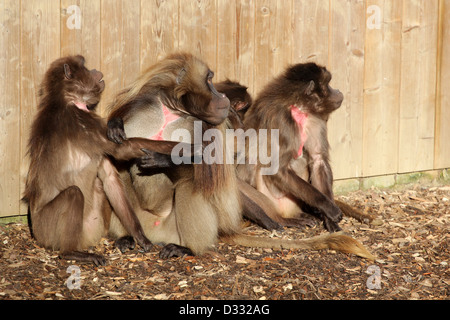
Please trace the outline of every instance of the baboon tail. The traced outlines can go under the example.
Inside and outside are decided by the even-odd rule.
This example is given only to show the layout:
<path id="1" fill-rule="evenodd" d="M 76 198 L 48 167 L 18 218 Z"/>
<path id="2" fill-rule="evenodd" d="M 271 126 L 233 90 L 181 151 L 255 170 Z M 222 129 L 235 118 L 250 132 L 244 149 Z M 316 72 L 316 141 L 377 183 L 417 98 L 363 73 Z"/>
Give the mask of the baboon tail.
<path id="1" fill-rule="evenodd" d="M 226 242 L 249 247 L 271 248 L 280 249 L 309 249 L 314 250 L 329 249 L 339 251 L 346 253 L 351 253 L 356 255 L 373 261 L 375 258 L 361 243 L 349 236 L 344 234 L 343 232 L 338 232 L 334 233 L 330 233 L 310 238 L 298 240 L 287 240 L 253 236 L 238 234 L 230 237 L 226 239 Z"/>
<path id="2" fill-rule="evenodd" d="M 335 199 L 334 200 L 336 204 L 341 210 L 343 212 L 344 216 L 352 217 L 363 223 L 367 223 L 371 222 L 374 218 L 374 217 L 366 213 L 362 212 L 343 202 L 339 200 Z"/>

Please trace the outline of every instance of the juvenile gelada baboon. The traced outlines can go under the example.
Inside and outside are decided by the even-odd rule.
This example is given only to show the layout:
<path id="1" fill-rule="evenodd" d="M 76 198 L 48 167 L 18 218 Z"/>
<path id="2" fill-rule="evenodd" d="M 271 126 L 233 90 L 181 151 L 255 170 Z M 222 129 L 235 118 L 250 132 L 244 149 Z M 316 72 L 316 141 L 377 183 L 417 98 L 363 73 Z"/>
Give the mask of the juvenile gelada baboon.
<path id="1" fill-rule="evenodd" d="M 62 258 L 73 260 L 92 262 L 97 265 L 103 265 L 106 261 L 103 256 L 83 251 L 98 242 L 108 231 L 111 214 L 110 204 L 126 231 L 147 251 L 152 245 L 145 235 L 137 218 L 127 198 L 121 181 L 115 168 L 111 162 L 110 157 L 122 160 L 145 156 L 144 148 L 163 153 L 170 154 L 176 143 L 135 138 L 129 139 L 119 146 L 106 138 L 106 122 L 94 112 L 105 86 L 102 73 L 96 70 L 88 70 L 85 66 L 85 59 L 81 56 L 69 56 L 54 61 L 46 72 L 41 88 L 37 114 L 33 122 L 28 145 L 28 154 L 31 160 L 24 193 L 24 200 L 28 203 L 33 235 L 41 246 L 60 251 Z"/>

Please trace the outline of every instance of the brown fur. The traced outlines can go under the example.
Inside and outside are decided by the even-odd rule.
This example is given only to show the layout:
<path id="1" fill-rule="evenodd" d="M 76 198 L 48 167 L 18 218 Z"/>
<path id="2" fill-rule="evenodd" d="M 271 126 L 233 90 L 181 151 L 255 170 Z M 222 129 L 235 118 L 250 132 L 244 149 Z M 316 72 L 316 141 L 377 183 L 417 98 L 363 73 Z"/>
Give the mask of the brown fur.
<path id="1" fill-rule="evenodd" d="M 90 71 L 84 66 L 85 62 L 83 56 L 71 56 L 59 59 L 52 63 L 45 75 L 40 92 L 38 111 L 33 122 L 28 147 L 28 154 L 31 160 L 23 199 L 28 202 L 33 234 L 39 244 L 47 248 L 60 251 L 63 257 L 83 261 L 90 261 L 96 264 L 105 264 L 105 259 L 101 256 L 80 251 L 96 243 L 108 230 L 110 217 L 109 202 L 127 230 L 145 250 L 151 247 L 151 243 L 145 236 L 139 223 L 125 195 L 122 184 L 115 169 L 107 155 L 123 160 L 127 160 L 144 155 L 142 147 L 169 154 L 175 143 L 142 139 L 131 139 L 119 146 L 106 139 L 106 122 L 93 112 L 98 103 L 105 85 L 102 79 L 103 75 L 94 69 Z"/>
<path id="2" fill-rule="evenodd" d="M 248 199 L 246 201 L 255 201 L 259 204 L 244 212 L 245 217 L 255 222 L 262 227 L 270 229 L 278 227 L 272 223 L 276 222 L 286 226 L 298 224 L 300 219 L 300 224 L 307 224 L 312 222 L 308 219 L 298 218 L 295 220 L 290 220 L 281 216 L 269 199 L 259 192 L 255 190 L 252 200 Z M 228 118 L 233 129 L 244 128 L 243 120 L 246 113 L 252 103 L 252 98 L 247 91 L 246 87 L 235 81 L 226 80 L 222 82 L 216 83 L 216 87 L 220 92 L 224 92 L 229 98 L 232 106 L 236 112 L 231 112 Z M 369 222 L 373 220 L 373 216 L 365 213 L 335 198 L 333 199 L 345 216 L 352 217 L 362 222 Z M 311 182 L 309 178 L 308 157 L 307 153 L 300 159 L 291 163 L 291 166 L 298 176 L 302 177 L 305 180 Z M 319 119 L 319 126 L 326 126 L 327 121 L 326 118 Z M 244 188 L 248 191 L 250 189 L 240 185 L 240 190 Z M 327 190 L 318 188 L 324 194 Z M 328 143 L 324 146 L 329 149 Z M 331 184 L 328 188 L 332 190 Z M 243 150 L 236 150 L 237 153 Z M 268 216 L 272 221 L 268 220 Z"/>
<path id="3" fill-rule="evenodd" d="M 252 103 L 252 99 L 250 95 L 247 91 L 247 87 L 246 87 L 235 81 L 227 80 L 216 83 L 215 85 L 218 91 L 226 94 L 230 101 L 231 106 L 230 111 L 228 118 L 231 125 L 234 129 L 243 128 L 242 120 L 246 111 L 250 107 Z"/>
<path id="4" fill-rule="evenodd" d="M 306 239 L 296 240 L 288 240 L 268 238 L 258 238 L 241 234 L 228 238 L 224 238 L 224 240 L 230 243 L 251 247 L 256 247 L 280 249 L 305 249 L 320 250 L 327 249 L 340 251 L 346 253 L 351 253 L 369 260 L 375 260 L 375 257 L 362 245 L 354 239 L 346 235 L 342 232 L 325 234 Z"/>
<path id="5" fill-rule="evenodd" d="M 334 204 L 331 186 L 333 180 L 331 168 L 329 164 L 329 149 L 326 122 L 330 113 L 339 107 L 342 101 L 342 94 L 328 85 L 332 75 L 324 68 L 312 63 L 295 65 L 287 68 L 283 74 L 273 80 L 263 89 L 245 115 L 244 122 L 244 128 L 263 129 L 271 130 L 279 128 L 279 172 L 274 175 L 261 176 L 259 172 L 261 165 L 238 165 L 239 176 L 262 192 L 272 200 L 282 218 L 291 219 L 304 219 L 301 208 L 309 209 L 323 219 L 326 229 L 330 231 L 335 231 L 340 229 L 337 223 L 341 218 L 343 212 Z M 291 108 L 297 108 L 308 115 L 303 128 L 307 134 L 307 140 L 304 141 L 302 158 L 295 159 L 301 143 L 301 139 L 299 129 L 291 114 Z M 310 179 L 311 183 L 304 179 Z"/>
<path id="6" fill-rule="evenodd" d="M 162 250 L 161 256 L 169 256 L 192 252 L 199 255 L 212 247 L 221 233 L 233 233 L 238 230 L 240 219 L 240 202 L 235 180 L 234 167 L 230 165 L 216 164 L 208 164 L 203 161 L 192 166 L 181 166 L 174 170 L 139 170 L 136 166 L 130 167 L 130 177 L 124 176 L 130 196 L 147 236 L 154 242 L 161 242 L 169 244 Z M 202 121 L 202 132 L 214 128 L 224 132 L 226 126 L 223 122 L 228 115 L 229 101 L 225 95 L 216 92 L 211 82 L 212 73 L 203 61 L 187 53 L 179 53 L 170 55 L 148 69 L 116 98 L 111 107 L 110 124 L 119 123 L 123 119 L 126 136 L 151 136 L 162 127 L 162 104 L 181 117 L 165 129 L 163 136 L 170 137 L 171 129 L 184 128 L 192 131 L 194 121 Z M 127 235 L 120 225 L 114 222 L 112 232 L 119 236 Z M 217 138 L 214 142 L 217 150 L 224 149 L 224 144 Z M 124 135 L 121 131 L 110 135 L 113 139 Z M 203 148 L 207 147 L 211 142 L 202 141 Z M 112 133 L 120 128 L 109 126 Z"/>
<path id="7" fill-rule="evenodd" d="M 203 131 L 223 122 L 228 114 L 229 101 L 225 96 L 219 97 L 211 93 L 206 80 L 207 76 L 211 72 L 206 64 L 194 56 L 187 53 L 179 53 L 170 55 L 163 60 L 150 67 L 139 76 L 137 80 L 119 94 L 111 106 L 110 120 L 120 118 L 125 124 L 125 130 L 130 137 L 129 130 L 138 127 L 145 127 L 138 134 L 150 134 L 151 130 L 159 129 L 158 122 L 154 125 L 148 122 L 152 120 L 142 122 L 133 117 L 145 110 L 157 113 L 162 104 L 181 116 L 191 116 L 203 121 Z M 211 193 L 222 184 L 225 178 L 223 167 L 212 165 L 207 166 L 202 163 L 194 166 L 195 188 L 203 192 Z M 128 125 L 131 129 L 127 128 L 127 122 L 133 125 Z M 136 135 L 132 131 L 131 136 Z"/>
<path id="8" fill-rule="evenodd" d="M 204 164 L 206 168 L 199 177 L 194 174 L 195 166 L 173 166 L 157 168 L 141 168 L 133 166 L 122 175 L 131 200 L 147 236 L 154 242 L 160 242 L 166 244 L 159 256 L 164 258 L 186 254 L 201 254 L 211 249 L 220 237 L 235 239 L 236 243 L 255 246 L 273 246 L 275 242 L 266 243 L 267 239 L 244 236 L 240 234 L 241 209 L 241 200 L 246 210 L 266 210 L 261 207 L 252 187 L 236 178 L 234 165 L 217 165 L 224 174 L 223 178 L 208 172 L 208 165 Z M 153 93 L 153 103 L 145 96 L 150 92 L 155 92 L 157 83 L 152 76 L 153 70 L 164 70 L 163 65 L 174 77 L 181 73 L 183 78 L 194 82 L 185 85 L 191 89 L 190 95 L 203 91 L 195 85 L 204 82 L 205 75 L 197 79 L 189 73 L 193 68 L 184 68 L 178 61 L 173 69 L 169 67 L 172 58 L 186 59 L 187 65 L 193 60 L 188 54 L 181 55 L 173 55 L 148 69 L 151 74 L 141 75 L 137 81 L 124 91 L 130 93 L 126 99 L 121 94 L 117 100 L 119 105 L 113 106 L 110 120 L 117 125 L 117 116 L 123 117 L 125 131 L 129 137 L 138 134 L 140 126 L 152 126 L 152 122 L 162 123 L 154 109 L 161 109 L 161 104 L 154 101 L 163 100 L 158 95 L 163 93 Z M 324 236 L 318 239 L 302 241 L 302 247 L 292 243 L 294 247 L 311 249 L 330 248 L 346 252 L 348 251 L 368 257 L 352 248 L 359 245 L 357 241 L 341 234 Z M 207 118 L 194 108 L 195 118 L 187 115 L 177 122 L 177 128 L 192 128 L 192 120 L 202 119 L 204 128 L 214 127 L 224 132 L 226 123 L 220 125 L 208 123 Z M 181 115 L 194 107 L 185 102 L 189 100 L 172 97 L 175 101 L 165 101 L 166 106 L 176 105 Z M 110 230 L 117 236 L 126 236 L 126 232 L 117 220 L 113 219 Z M 119 249 L 126 249 L 130 244 L 126 237 L 118 240 Z M 179 81 L 172 81 L 173 88 L 166 87 L 163 92 L 177 91 L 176 86 L 180 85 Z M 214 187 L 205 189 L 198 188 L 197 183 L 206 183 Z M 214 141 L 217 148 L 223 148 L 218 141 Z M 153 134 L 157 128 L 149 130 L 148 135 Z M 116 137 L 124 134 L 117 131 Z M 144 106 L 141 101 L 149 101 Z M 117 130 L 116 125 L 109 130 Z M 158 74 L 158 79 L 164 77 Z M 234 150 L 224 150 L 229 153 Z M 207 181 L 218 179 L 211 183 Z"/>

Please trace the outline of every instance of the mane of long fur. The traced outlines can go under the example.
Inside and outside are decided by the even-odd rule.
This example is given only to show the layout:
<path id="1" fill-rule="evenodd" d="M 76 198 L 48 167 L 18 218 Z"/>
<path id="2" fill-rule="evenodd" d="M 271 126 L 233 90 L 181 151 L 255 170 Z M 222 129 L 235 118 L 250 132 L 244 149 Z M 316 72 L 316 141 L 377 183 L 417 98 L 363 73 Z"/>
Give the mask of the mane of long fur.
<path id="1" fill-rule="evenodd" d="M 215 150 L 218 152 L 222 152 L 223 156 L 223 163 L 215 163 L 207 164 L 204 158 L 201 164 L 194 164 L 194 184 L 196 188 L 206 196 L 211 196 L 215 193 L 219 193 L 228 187 L 230 183 L 235 183 L 234 178 L 235 175 L 234 170 L 234 166 L 225 164 L 227 152 L 231 151 L 226 149 L 225 133 L 226 125 L 225 123 L 218 126 L 211 126 L 204 122 L 203 123 L 203 132 L 209 129 L 218 129 L 221 133 L 221 138 L 215 140 L 211 142 L 207 141 L 203 141 L 203 149 L 210 144 L 214 144 Z"/>
<path id="2" fill-rule="evenodd" d="M 206 72 L 210 69 L 203 61 L 188 53 L 176 53 L 170 55 L 147 69 L 127 88 L 120 92 L 113 103 L 109 107 L 110 117 L 122 117 L 129 107 L 132 101 L 139 99 L 149 101 L 149 99 L 160 99 L 162 103 L 171 109 L 186 114 L 190 111 L 185 109 L 183 103 L 183 96 L 188 93 L 193 93 L 199 96 L 204 96 L 208 89 L 205 82 Z M 223 188 L 232 173 L 229 170 L 226 165 L 220 164 L 208 164 L 202 161 L 202 164 L 194 164 L 194 174 L 195 188 L 206 196 L 209 196 L 215 192 Z M 224 148 L 224 144 L 220 141 L 208 142 L 203 141 L 203 148 L 212 143 L 216 143 L 216 150 L 220 150 Z M 215 126 L 211 125 L 203 121 L 203 132 L 212 128 L 219 128 L 224 134 L 224 130 L 220 129 L 223 125 Z"/>
<path id="3" fill-rule="evenodd" d="M 140 75 L 133 83 L 117 95 L 116 100 L 108 107 L 111 114 L 124 106 L 131 101 L 137 98 L 140 93 L 147 95 L 151 94 L 167 96 L 171 101 L 164 101 L 171 109 L 179 109 L 182 95 L 189 91 L 195 90 L 190 84 L 195 81 L 191 78 L 191 73 L 196 73 L 194 68 L 202 67 L 202 69 L 207 69 L 207 66 L 200 60 L 194 56 L 188 53 L 177 53 L 168 56 L 164 59 L 151 66 L 143 72 Z"/>

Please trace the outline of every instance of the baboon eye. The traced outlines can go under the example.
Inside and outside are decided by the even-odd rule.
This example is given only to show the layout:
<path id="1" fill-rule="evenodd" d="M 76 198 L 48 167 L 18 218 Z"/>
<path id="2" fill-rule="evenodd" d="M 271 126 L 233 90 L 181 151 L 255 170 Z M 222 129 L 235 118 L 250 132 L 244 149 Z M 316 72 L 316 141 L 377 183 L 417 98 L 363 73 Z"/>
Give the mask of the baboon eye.
<path id="1" fill-rule="evenodd" d="M 212 83 L 212 80 L 214 76 L 214 72 L 210 71 L 208 71 L 207 78 L 207 82 L 208 84 Z"/>
<path id="2" fill-rule="evenodd" d="M 224 98 L 225 96 L 225 95 L 218 92 L 214 86 L 212 82 L 212 77 L 213 79 L 214 73 L 211 71 L 209 71 L 207 77 L 207 85 L 211 92 L 216 96 L 220 98 Z"/>

